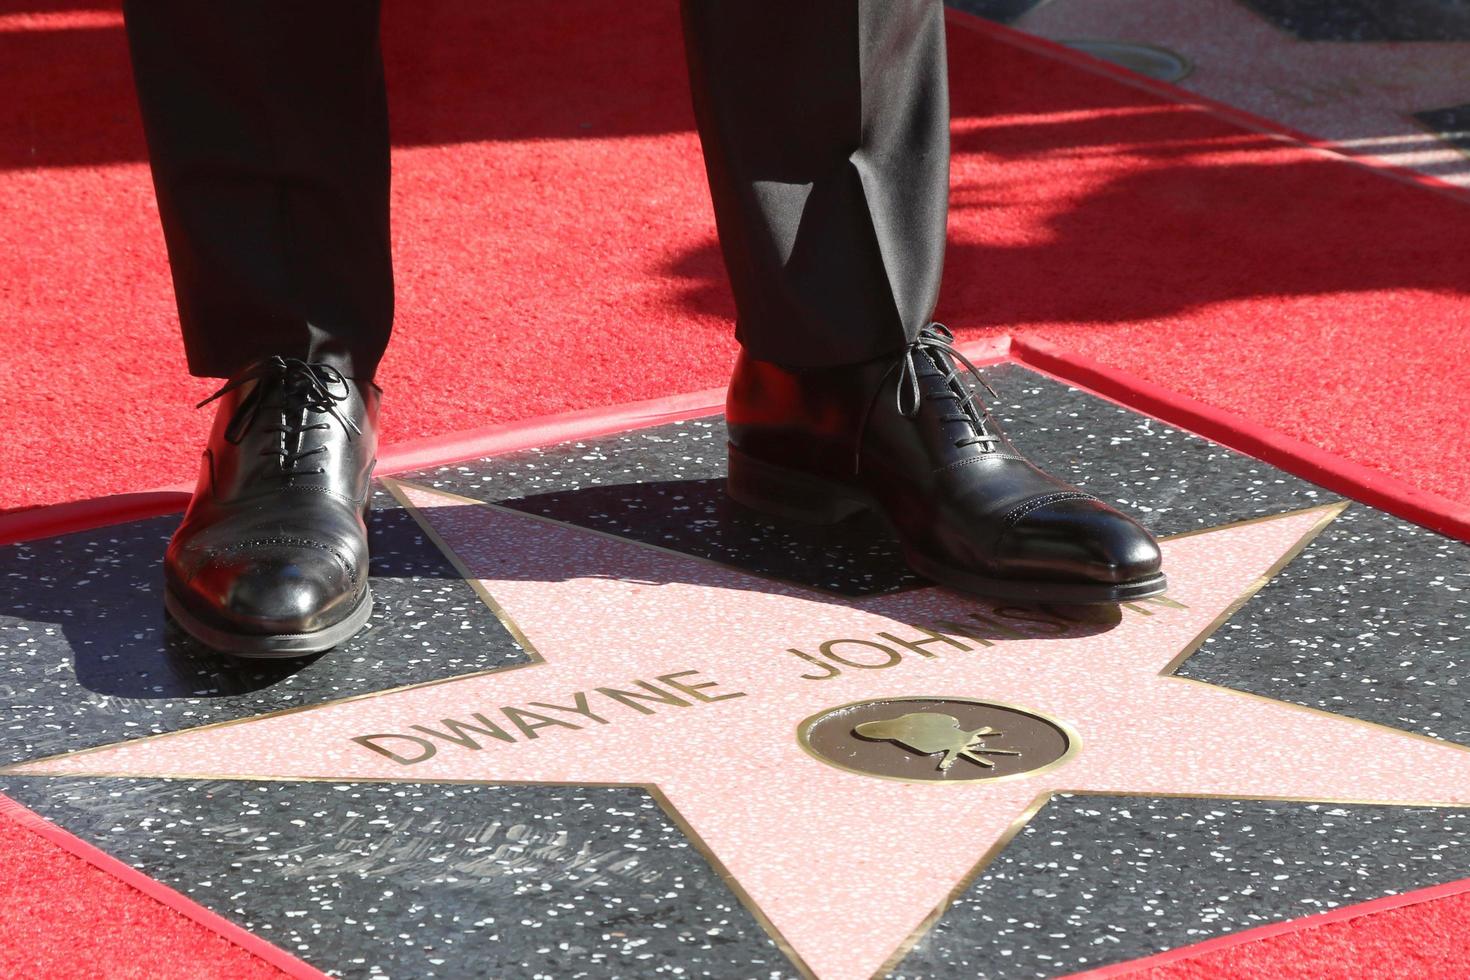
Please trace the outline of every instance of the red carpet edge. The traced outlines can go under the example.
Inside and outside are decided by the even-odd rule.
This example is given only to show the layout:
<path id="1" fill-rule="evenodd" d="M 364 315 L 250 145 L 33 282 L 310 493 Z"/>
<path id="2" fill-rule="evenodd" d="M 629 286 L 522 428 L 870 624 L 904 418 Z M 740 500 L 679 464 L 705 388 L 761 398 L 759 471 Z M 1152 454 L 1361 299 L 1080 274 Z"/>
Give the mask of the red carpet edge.
<path id="1" fill-rule="evenodd" d="M 384 449 L 374 473 L 382 476 L 582 438 L 588 438 L 712 414 L 723 410 L 724 389 L 708 389 L 691 393 L 522 420 L 404 442 Z M 141 492 L 118 494 L 0 514 L 0 545 L 52 536 L 182 511 L 188 502 L 193 484 L 177 484 Z"/>
<path id="2" fill-rule="evenodd" d="M 290 976 L 306 980 L 326 980 L 326 975 L 274 945 L 206 908 L 157 880 L 75 836 L 7 797 L 0 796 L 0 819 L 8 819 L 171 909 Z"/>
<path id="3" fill-rule="evenodd" d="M 1210 953 L 1265 941 L 1281 936 L 1390 911 L 1420 905 L 1463 894 L 1470 894 L 1470 878 L 1438 885 L 1342 907 L 1319 913 L 1215 937 L 1198 943 L 1169 950 L 1150 956 L 1069 975 L 1065 980 L 1102 980 L 1106 978 L 1120 977 L 1177 963 Z"/>

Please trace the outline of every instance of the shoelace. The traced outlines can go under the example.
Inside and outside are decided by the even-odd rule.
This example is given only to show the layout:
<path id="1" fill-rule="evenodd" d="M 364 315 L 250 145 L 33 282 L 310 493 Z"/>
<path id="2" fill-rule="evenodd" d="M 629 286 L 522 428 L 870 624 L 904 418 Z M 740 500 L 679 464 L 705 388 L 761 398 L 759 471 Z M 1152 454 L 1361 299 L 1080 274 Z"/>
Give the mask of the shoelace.
<path id="1" fill-rule="evenodd" d="M 905 418 L 913 418 L 918 414 L 924 397 L 915 357 L 929 357 L 929 351 L 937 352 L 941 357 L 934 359 L 950 368 L 943 378 L 943 390 L 927 396 L 955 402 L 957 413 L 940 416 L 943 422 L 967 422 L 971 434 L 955 441 L 956 448 L 979 444 L 990 452 L 1000 441 L 1000 437 L 987 432 L 984 422 L 985 412 L 975 402 L 975 392 L 962 382 L 960 364 L 993 397 L 999 397 L 972 362 L 954 346 L 954 334 L 940 323 L 933 323 L 921 329 L 917 337 L 906 350 L 897 367 L 899 374 L 896 390 L 896 408 Z"/>
<path id="2" fill-rule="evenodd" d="M 325 466 L 306 471 L 299 468 L 300 462 L 329 452 L 325 445 L 301 452 L 287 449 L 287 441 L 308 431 L 329 429 L 332 423 L 327 420 L 297 425 L 290 424 L 289 415 L 328 415 L 342 425 L 350 440 L 362 430 L 337 410 L 337 405 L 351 397 L 348 381 L 337 369 L 322 363 L 311 363 L 295 358 L 276 356 L 261 361 L 231 380 L 195 407 L 202 407 L 254 380 L 257 384 L 237 407 L 226 428 L 225 438 L 237 445 L 254 425 L 263 407 L 273 392 L 280 393 L 280 416 L 264 431 L 282 434 L 278 446 L 261 450 L 260 456 L 277 456 L 281 473 L 287 476 L 325 473 Z"/>

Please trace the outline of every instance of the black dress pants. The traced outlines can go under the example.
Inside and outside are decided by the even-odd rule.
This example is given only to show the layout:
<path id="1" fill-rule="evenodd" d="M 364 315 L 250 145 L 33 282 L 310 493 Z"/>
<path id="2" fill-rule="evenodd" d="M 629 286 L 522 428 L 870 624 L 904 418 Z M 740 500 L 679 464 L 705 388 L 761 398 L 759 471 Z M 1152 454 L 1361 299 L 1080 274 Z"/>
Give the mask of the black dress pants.
<path id="1" fill-rule="evenodd" d="M 371 379 L 388 340 L 394 311 L 388 209 L 390 145 L 375 0 L 127 0 L 124 16 L 190 368 L 195 375 L 227 377 L 257 358 L 277 354 L 327 361 L 352 376 Z M 685 40 L 696 113 L 722 249 L 738 312 L 738 339 L 753 356 L 792 367 L 838 366 L 898 351 L 927 323 L 935 304 L 944 250 L 948 187 L 948 112 L 941 0 L 682 0 Z"/>

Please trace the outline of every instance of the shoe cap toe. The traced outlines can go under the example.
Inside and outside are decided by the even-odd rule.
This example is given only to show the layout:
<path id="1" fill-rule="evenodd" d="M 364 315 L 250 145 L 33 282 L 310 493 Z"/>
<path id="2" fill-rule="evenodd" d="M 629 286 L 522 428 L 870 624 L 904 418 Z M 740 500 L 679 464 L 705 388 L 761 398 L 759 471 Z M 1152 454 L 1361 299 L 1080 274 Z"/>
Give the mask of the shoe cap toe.
<path id="1" fill-rule="evenodd" d="M 312 548 L 272 548 L 269 553 L 253 553 L 246 559 L 217 558 L 204 564 L 191 582 L 191 593 L 209 609 L 210 618 L 224 621 L 220 624 L 239 632 L 277 635 L 310 633 L 331 625 L 348 612 L 354 585 L 342 561 L 329 551 Z"/>
<path id="2" fill-rule="evenodd" d="M 1089 498 L 1074 498 L 1051 502 L 1027 511 L 1001 535 L 1000 560 L 1041 573 L 1088 581 L 1116 583 L 1135 581 L 1158 573 L 1163 559 L 1155 538 L 1139 524 L 1100 501 Z"/>

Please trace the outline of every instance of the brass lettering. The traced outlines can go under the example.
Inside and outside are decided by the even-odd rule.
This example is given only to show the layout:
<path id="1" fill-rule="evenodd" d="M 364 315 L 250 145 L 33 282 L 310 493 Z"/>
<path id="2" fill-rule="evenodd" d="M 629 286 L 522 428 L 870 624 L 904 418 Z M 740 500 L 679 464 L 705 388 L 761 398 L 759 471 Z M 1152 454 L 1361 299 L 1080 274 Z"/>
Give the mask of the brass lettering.
<path id="1" fill-rule="evenodd" d="M 544 702 L 531 702 L 532 706 L 564 711 L 585 717 L 600 724 L 608 724 L 607 720 L 595 714 L 590 710 L 587 696 L 585 692 L 576 692 L 574 695 L 575 707 L 570 707 Z"/>
<path id="2" fill-rule="evenodd" d="M 677 681 L 675 678 L 698 674 L 698 670 L 687 670 L 668 674 L 660 675 L 656 678 L 666 685 L 707 704 L 747 696 L 742 692 L 733 692 L 717 695 L 707 695 L 699 692 L 704 689 L 718 686 L 718 682 L 712 681 L 688 684 Z"/>
<path id="3" fill-rule="evenodd" d="M 483 747 L 469 733 L 489 736 L 505 742 L 516 742 L 515 737 L 496 724 L 488 720 L 483 714 L 475 713 L 472 716 L 478 724 L 469 724 L 450 718 L 441 719 L 440 724 L 449 729 L 450 735 L 422 725 L 414 725 L 410 727 L 427 735 L 460 745 L 471 750 L 477 750 Z"/>
<path id="4" fill-rule="evenodd" d="M 651 715 L 656 711 L 634 702 L 645 701 L 674 706 L 687 707 L 690 703 L 669 692 L 665 691 L 645 681 L 637 680 L 635 684 L 650 693 L 642 693 L 609 688 L 596 688 L 597 692 L 644 714 Z"/>
<path id="5" fill-rule="evenodd" d="M 501 710 L 523 733 L 527 739 L 534 739 L 538 737 L 536 729 L 550 727 L 563 727 L 575 730 L 580 730 L 580 726 L 545 715 L 509 706 L 503 706 Z M 527 723 L 526 718 L 536 719 L 535 723 Z"/>
<path id="6" fill-rule="evenodd" d="M 901 661 L 901 654 L 885 645 L 870 641 L 855 639 L 836 639 L 823 642 L 818 649 L 825 656 L 846 666 L 863 669 L 880 669 L 893 666 Z M 884 663 L 864 663 L 851 661 L 834 653 L 832 648 L 841 643 L 852 644 L 876 649 L 881 651 L 888 657 Z"/>
<path id="7" fill-rule="evenodd" d="M 803 679 L 816 680 L 830 679 L 841 674 L 840 670 L 812 656 L 794 648 L 789 648 L 788 652 L 800 658 L 820 667 L 828 672 L 824 675 L 815 676 L 810 674 L 797 675 Z"/>
<path id="8" fill-rule="evenodd" d="M 924 649 L 924 645 L 939 642 L 945 643 L 962 651 L 971 651 L 970 647 L 950 637 L 925 627 L 907 623 L 911 629 L 927 634 L 928 639 L 904 640 L 888 632 L 879 632 L 878 636 L 911 650 L 927 658 L 933 658 L 937 655 Z"/>
<path id="9" fill-rule="evenodd" d="M 981 614 L 972 612 L 968 614 L 970 618 L 976 620 L 992 630 L 1016 639 L 1028 639 L 1025 634 L 1011 627 L 993 620 Z"/>
<path id="10" fill-rule="evenodd" d="M 402 765 L 412 765 L 426 760 L 434 755 L 438 749 L 431 741 L 415 736 L 386 733 L 353 737 L 351 740 Z M 415 743 L 424 750 L 422 754 L 412 758 L 401 755 L 376 743 L 382 739 L 397 739 Z"/>

